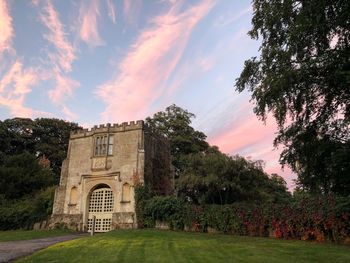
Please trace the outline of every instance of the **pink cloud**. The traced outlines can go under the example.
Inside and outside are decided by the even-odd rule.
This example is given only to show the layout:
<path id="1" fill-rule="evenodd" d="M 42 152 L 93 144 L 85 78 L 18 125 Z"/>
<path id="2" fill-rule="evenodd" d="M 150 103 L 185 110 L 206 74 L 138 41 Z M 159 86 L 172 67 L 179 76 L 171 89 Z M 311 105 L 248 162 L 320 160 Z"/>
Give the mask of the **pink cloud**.
<path id="1" fill-rule="evenodd" d="M 179 14 L 177 6 L 173 6 L 168 13 L 155 17 L 152 21 L 152 27 L 147 29 L 142 32 L 116 70 L 117 76 L 111 80 L 99 86 L 96 93 L 106 104 L 106 109 L 102 116 L 104 120 L 126 120 L 142 118 L 147 114 L 148 107 L 157 97 L 162 91 L 162 86 L 169 77 L 178 63 L 187 44 L 190 35 L 193 29 L 196 25 L 209 11 L 213 5 L 213 1 L 203 1 L 196 5 Z"/>
<path id="2" fill-rule="evenodd" d="M 8 70 L 3 76 L 0 81 L 0 105 L 8 108 L 12 116 L 21 117 L 32 117 L 41 114 L 48 115 L 47 113 L 33 110 L 34 109 L 29 108 L 24 105 L 26 96 L 31 92 L 32 86 L 36 84 L 38 80 L 37 75 L 34 69 L 30 68 L 27 69 L 23 68 L 23 64 L 17 59 L 11 66 Z"/>
<path id="3" fill-rule="evenodd" d="M 62 111 L 65 115 L 67 120 L 72 121 L 76 120 L 78 118 L 77 114 L 76 114 L 70 110 L 67 106 L 63 106 L 62 109 Z"/>
<path id="4" fill-rule="evenodd" d="M 206 56 L 208 57 L 200 57 L 198 61 L 198 64 L 200 68 L 204 71 L 208 71 L 212 69 L 214 67 L 215 63 L 215 59 L 212 57 Z"/>
<path id="5" fill-rule="evenodd" d="M 60 21 L 58 14 L 51 2 L 52 1 L 47 1 L 45 7 L 43 8 L 44 12 L 39 16 L 44 25 L 49 29 L 49 33 L 45 34 L 44 36 L 56 49 L 57 53 L 51 53 L 50 57 L 53 63 L 57 63 L 66 73 L 72 70 L 72 62 L 76 59 L 75 50 L 71 44 L 67 39 L 67 35 L 64 30 L 64 27 Z"/>
<path id="6" fill-rule="evenodd" d="M 292 180 L 296 178 L 296 176 L 287 166 L 283 170 L 279 162 L 279 157 L 282 149 L 274 149 L 273 142 L 277 130 L 277 126 L 272 117 L 269 117 L 265 125 L 252 114 L 252 105 L 243 112 L 238 112 L 243 115 L 236 121 L 232 121 L 229 125 L 215 131 L 210 135 L 208 136 L 208 140 L 212 145 L 216 145 L 224 152 L 230 154 L 239 154 L 254 160 L 263 160 L 265 163 L 265 171 L 270 174 L 272 173 L 276 173 L 282 176 L 287 182 L 289 189 L 292 190 L 295 186 Z"/>
<path id="7" fill-rule="evenodd" d="M 123 3 L 123 9 L 124 17 L 127 23 L 133 25 L 135 25 L 139 16 L 142 6 L 142 0 L 124 0 Z"/>
<path id="8" fill-rule="evenodd" d="M 221 150 L 228 153 L 237 152 L 241 150 L 249 145 L 253 145 L 265 139 L 269 139 L 271 145 L 272 143 L 276 126 L 274 123 L 270 122 L 265 126 L 254 116 L 245 116 L 247 117 L 239 122 L 234 122 L 228 127 L 224 130 L 208 137 L 210 143 L 219 146 Z"/>
<path id="9" fill-rule="evenodd" d="M 72 96 L 73 95 L 73 91 L 80 86 L 80 83 L 64 75 L 63 75 L 57 68 L 52 71 L 52 76 L 55 80 L 56 84 L 54 89 L 49 91 L 49 97 L 53 103 L 58 104 L 58 105 L 64 102 L 65 99 Z"/>
<path id="10" fill-rule="evenodd" d="M 80 29 L 79 32 L 80 38 L 90 46 L 93 47 L 104 45 L 104 42 L 99 35 L 98 29 L 97 20 L 100 15 L 99 6 L 99 0 L 91 0 L 88 2 L 82 0 L 79 12 Z M 113 15 L 115 21 L 114 9 L 109 8 L 109 12 Z"/>
<path id="11" fill-rule="evenodd" d="M 4 0 L 0 0 L 0 56 L 6 49 L 7 51 L 11 49 L 11 41 L 14 34 L 13 29 L 12 22 L 12 18 L 9 13 L 8 1 Z"/>
<path id="12" fill-rule="evenodd" d="M 72 71 L 72 65 L 76 57 L 75 53 L 76 51 L 72 44 L 68 40 L 64 27 L 59 18 L 59 16 L 51 1 L 46 1 L 40 16 L 40 19 L 44 26 L 48 28 L 49 32 L 43 36 L 55 47 L 55 52 L 51 51 L 47 51 L 47 54 L 51 68 L 46 69 L 41 72 L 41 76 L 46 80 L 50 78 L 54 80 L 55 84 L 54 89 L 50 90 L 48 93 L 50 100 L 56 105 L 60 107 L 67 119 L 72 120 L 73 118 L 77 118 L 77 115 L 70 111 L 65 104 L 65 100 L 73 95 L 74 90 L 80 86 L 79 82 L 70 78 L 67 73 Z"/>
<path id="13" fill-rule="evenodd" d="M 108 14 L 108 15 L 114 24 L 115 22 L 116 24 L 116 18 L 115 7 L 112 0 L 107 0 Z"/>

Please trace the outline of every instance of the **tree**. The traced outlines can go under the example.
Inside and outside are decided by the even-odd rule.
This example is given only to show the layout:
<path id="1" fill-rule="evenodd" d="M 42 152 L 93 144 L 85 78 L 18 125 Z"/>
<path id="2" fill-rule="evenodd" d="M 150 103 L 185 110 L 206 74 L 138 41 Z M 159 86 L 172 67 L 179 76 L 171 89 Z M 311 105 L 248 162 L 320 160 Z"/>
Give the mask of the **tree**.
<path id="1" fill-rule="evenodd" d="M 235 156 L 231 157 L 222 153 L 216 148 L 209 147 L 207 151 L 193 154 L 187 155 L 185 168 L 178 181 L 178 195 L 196 204 L 231 204 L 235 202 L 242 201 L 277 202 L 282 202 L 290 200 L 290 195 L 287 190 L 286 183 L 282 178 L 275 174 L 270 177 L 263 171 L 260 161 L 249 161 L 240 156 Z"/>
<path id="2" fill-rule="evenodd" d="M 51 118 L 39 118 L 34 121 L 33 133 L 32 135 L 35 142 L 35 154 L 38 156 L 47 158 L 50 162 L 51 169 L 53 170 L 56 182 L 59 181 L 62 162 L 66 158 L 67 154 L 70 132 L 81 128 L 77 123 L 67 122 L 67 121 Z"/>
<path id="3" fill-rule="evenodd" d="M 260 56 L 245 61 L 244 69 L 236 82 L 237 91 L 247 90 L 252 92 L 252 99 L 256 105 L 253 111 L 264 121 L 271 112 L 279 126 L 279 132 L 274 142 L 275 145 L 281 144 L 285 147 L 281 157 L 282 164 L 289 164 L 294 171 L 299 174 L 299 183 L 304 184 L 315 176 L 324 182 L 321 189 L 318 184 L 306 186 L 315 191 L 324 193 L 331 191 L 342 194 L 343 190 L 338 191 L 334 184 L 339 178 L 334 178 L 345 168 L 337 159 L 337 151 L 350 158 L 348 147 L 350 136 L 350 28 L 349 24 L 350 16 L 350 2 L 345 0 L 314 0 L 304 1 L 290 0 L 286 1 L 278 0 L 269 1 L 265 0 L 253 0 L 254 14 L 252 21 L 253 27 L 249 34 L 254 39 L 261 38 Z M 314 144 L 313 150 L 304 151 L 312 132 L 314 141 L 328 141 L 332 146 L 332 158 L 328 158 L 328 164 L 321 171 L 313 164 L 316 151 L 322 150 Z"/>
<path id="4" fill-rule="evenodd" d="M 191 119 L 196 117 L 195 115 L 173 104 L 165 109 L 165 111 L 158 112 L 153 115 L 153 117 L 146 117 L 146 124 L 152 129 L 157 131 L 161 134 L 169 139 L 171 148 L 171 152 L 173 159 L 173 164 L 178 170 L 182 170 L 183 166 L 182 161 L 182 157 L 187 154 L 196 153 L 206 150 L 208 148 L 208 144 L 205 140 L 207 136 L 203 133 L 194 129 L 191 125 Z"/>
<path id="5" fill-rule="evenodd" d="M 49 186 L 54 184 L 52 173 L 50 170 L 41 166 L 40 165 L 37 158 L 31 154 L 25 152 L 18 155 L 8 156 L 5 160 L 4 164 L 0 168 L 0 192 L 3 199 L 11 200 L 12 199 L 18 199 L 30 194 L 32 194 Z"/>
<path id="6" fill-rule="evenodd" d="M 80 128 L 78 124 L 57 119 L 52 118 L 40 118 L 33 120 L 26 118 L 12 118 L 0 123 L 0 165 L 6 156 L 11 156 L 21 154 L 25 152 L 29 153 L 38 157 L 46 158 L 50 162 L 50 166 L 53 172 L 54 178 L 57 184 L 59 180 L 62 161 L 66 158 L 68 147 L 70 132 Z"/>
<path id="7" fill-rule="evenodd" d="M 298 186 L 307 191 L 314 193 L 336 193 L 343 196 L 347 196 L 350 192 L 350 141 L 343 143 L 335 140 L 327 135 L 320 137 L 315 129 L 309 126 L 304 131 L 299 133 L 295 140 L 291 142 L 288 148 L 283 151 L 283 162 L 293 164 L 298 174 Z"/>
<path id="8" fill-rule="evenodd" d="M 26 151 L 26 152 L 35 153 L 35 142 L 33 136 L 33 129 L 35 124 L 34 121 L 28 118 L 14 118 L 5 120 L 2 124 L 3 132 L 5 136 L 1 138 L 2 142 L 7 146 L 2 149 L 5 155 L 13 155 L 20 154 Z"/>

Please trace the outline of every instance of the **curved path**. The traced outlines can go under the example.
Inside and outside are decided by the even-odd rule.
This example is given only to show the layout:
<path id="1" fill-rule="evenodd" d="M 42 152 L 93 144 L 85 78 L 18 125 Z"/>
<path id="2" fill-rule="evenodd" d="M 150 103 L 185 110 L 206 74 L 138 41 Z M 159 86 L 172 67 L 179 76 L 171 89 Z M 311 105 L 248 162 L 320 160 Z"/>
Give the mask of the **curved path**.
<path id="1" fill-rule="evenodd" d="M 62 236 L 53 237 L 36 239 L 19 241 L 0 242 L 0 262 L 11 262 L 18 258 L 26 256 L 31 254 L 38 250 L 42 249 L 54 244 L 65 241 L 87 236 L 88 234 L 85 233 L 81 234 L 77 234 Z"/>

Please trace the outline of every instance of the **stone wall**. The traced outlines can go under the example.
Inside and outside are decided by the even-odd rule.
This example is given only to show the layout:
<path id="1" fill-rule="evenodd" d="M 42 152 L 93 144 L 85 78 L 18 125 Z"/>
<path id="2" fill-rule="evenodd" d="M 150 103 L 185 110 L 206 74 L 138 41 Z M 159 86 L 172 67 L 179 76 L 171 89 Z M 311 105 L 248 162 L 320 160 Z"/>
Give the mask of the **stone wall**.
<path id="1" fill-rule="evenodd" d="M 65 200 L 66 190 L 68 175 L 68 159 L 65 159 L 62 164 L 60 181 L 59 185 L 56 189 L 55 192 L 53 210 L 53 214 L 62 214 L 64 210 L 64 206 Z"/>
<path id="2" fill-rule="evenodd" d="M 118 213 L 113 213 L 112 220 L 112 229 L 128 229 L 137 228 L 136 217 L 134 212 L 116 212 Z"/>
<path id="3" fill-rule="evenodd" d="M 83 226 L 83 221 L 82 219 L 83 215 L 81 214 L 70 215 L 64 214 L 53 214 L 49 220 L 48 223 L 48 229 L 66 228 L 69 229 L 76 231 L 86 231 Z"/>

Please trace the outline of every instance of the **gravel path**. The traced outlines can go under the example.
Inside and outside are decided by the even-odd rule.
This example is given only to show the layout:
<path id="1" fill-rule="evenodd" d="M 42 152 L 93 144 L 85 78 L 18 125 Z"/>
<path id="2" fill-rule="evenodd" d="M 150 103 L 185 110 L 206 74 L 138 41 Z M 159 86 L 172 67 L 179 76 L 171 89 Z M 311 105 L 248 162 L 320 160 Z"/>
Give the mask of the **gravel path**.
<path id="1" fill-rule="evenodd" d="M 45 238 L 19 241 L 0 242 L 0 262 L 13 262 L 15 259 L 29 255 L 33 253 L 38 250 L 45 248 L 56 243 L 74 239 L 82 237 L 89 235 L 85 233 L 83 234 L 78 234 L 62 236 Z"/>

